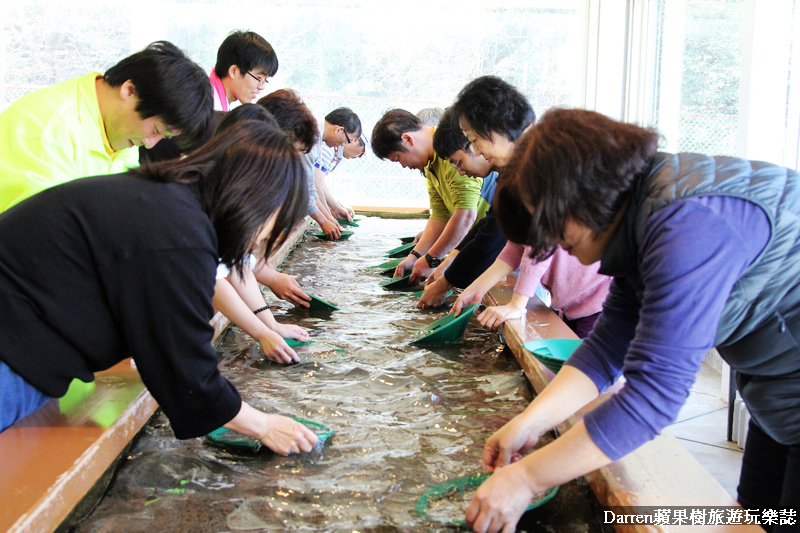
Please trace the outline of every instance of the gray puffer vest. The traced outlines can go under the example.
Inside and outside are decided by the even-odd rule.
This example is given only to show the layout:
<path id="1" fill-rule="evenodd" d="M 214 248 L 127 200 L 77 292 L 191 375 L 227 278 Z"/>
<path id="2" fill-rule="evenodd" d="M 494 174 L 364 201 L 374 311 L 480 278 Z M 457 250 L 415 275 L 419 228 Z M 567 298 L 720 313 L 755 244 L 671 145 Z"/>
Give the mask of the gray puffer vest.
<path id="1" fill-rule="evenodd" d="M 627 285 L 642 298 L 644 289 L 640 272 L 640 248 L 647 221 L 654 212 L 678 200 L 696 196 L 721 195 L 742 198 L 757 204 L 765 211 L 771 225 L 771 236 L 764 250 L 744 272 L 734 286 L 720 317 L 715 343 L 724 359 L 738 372 L 737 383 L 755 421 L 776 440 L 785 444 L 800 444 L 800 296 L 800 174 L 789 169 L 766 163 L 727 157 L 713 157 L 697 154 L 660 154 L 656 156 L 648 175 L 636 182 L 625 214 L 604 258 L 604 273 L 613 273 L 618 282 Z M 614 258 L 607 265 L 606 257 Z"/>

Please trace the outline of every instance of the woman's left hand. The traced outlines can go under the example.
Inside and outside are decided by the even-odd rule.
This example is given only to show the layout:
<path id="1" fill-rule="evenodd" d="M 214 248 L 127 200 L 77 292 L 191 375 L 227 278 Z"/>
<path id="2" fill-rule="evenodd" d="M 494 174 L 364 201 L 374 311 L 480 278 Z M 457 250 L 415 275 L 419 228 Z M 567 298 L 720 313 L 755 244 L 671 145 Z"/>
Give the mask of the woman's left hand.
<path id="1" fill-rule="evenodd" d="M 517 523 L 532 499 L 534 495 L 528 488 L 530 481 L 526 476 L 526 469 L 520 464 L 512 464 L 498 470 L 479 487 L 467 510 L 465 518 L 468 524 L 472 525 L 474 531 L 478 533 L 497 532 L 511 533 L 515 531 Z"/>
<path id="2" fill-rule="evenodd" d="M 506 321 L 510 319 L 519 318 L 523 314 L 521 310 L 511 304 L 506 304 L 499 306 L 492 306 L 485 309 L 478 317 L 479 322 L 486 328 L 493 332 L 498 330 L 500 326 Z"/>
<path id="3" fill-rule="evenodd" d="M 304 342 L 309 339 L 309 333 L 301 327 L 296 325 L 276 323 L 275 327 L 271 328 L 282 337 L 285 339 L 289 338 Z"/>

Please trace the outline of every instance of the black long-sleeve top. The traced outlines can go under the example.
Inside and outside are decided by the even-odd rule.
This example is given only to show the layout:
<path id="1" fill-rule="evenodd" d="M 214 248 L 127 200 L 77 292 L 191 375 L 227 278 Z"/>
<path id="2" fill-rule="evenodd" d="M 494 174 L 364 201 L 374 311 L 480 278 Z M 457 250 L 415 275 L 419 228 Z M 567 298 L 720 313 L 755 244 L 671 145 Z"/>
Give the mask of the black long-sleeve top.
<path id="1" fill-rule="evenodd" d="M 210 343 L 214 332 L 208 321 L 213 315 L 212 300 L 218 256 L 216 234 L 208 216 L 204 213 L 192 186 L 156 183 L 130 174 L 83 178 L 44 191 L 0 214 L 0 358 L 24 379 L 51 397 L 63 396 L 73 378 L 92 382 L 94 373 L 108 368 L 128 357 L 133 358 L 145 384 L 172 423 L 177 438 L 189 438 L 202 435 L 230 421 L 242 408 L 239 393 L 217 370 L 218 358 Z"/>
<path id="2" fill-rule="evenodd" d="M 454 286 L 462 289 L 468 286 L 487 269 L 491 266 L 505 246 L 507 242 L 500 229 L 494 213 L 494 208 L 490 208 L 483 219 L 473 227 L 457 248 L 459 252 L 444 274 L 445 279 Z"/>

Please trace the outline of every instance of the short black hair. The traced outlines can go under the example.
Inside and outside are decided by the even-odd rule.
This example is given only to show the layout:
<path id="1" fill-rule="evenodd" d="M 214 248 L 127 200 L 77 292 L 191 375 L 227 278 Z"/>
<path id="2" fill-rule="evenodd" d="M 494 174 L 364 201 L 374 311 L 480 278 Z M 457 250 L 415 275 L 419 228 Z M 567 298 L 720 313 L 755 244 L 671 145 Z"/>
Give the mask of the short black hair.
<path id="1" fill-rule="evenodd" d="M 385 113 L 381 119 L 374 126 L 371 138 L 371 142 L 373 151 L 378 158 L 385 159 L 393 152 L 407 152 L 402 143 L 402 135 L 405 133 L 422 129 L 423 125 L 419 118 L 408 111 L 401 109 L 391 109 Z"/>
<path id="2" fill-rule="evenodd" d="M 217 125 L 214 135 L 218 135 L 235 124 L 242 121 L 249 120 L 253 120 L 265 122 L 277 129 L 281 128 L 270 112 L 263 107 L 256 104 L 246 103 L 232 109 L 224 115 Z"/>
<path id="3" fill-rule="evenodd" d="M 165 183 L 196 183 L 201 207 L 209 217 L 216 232 L 220 262 L 242 274 L 245 256 L 254 252 L 255 239 L 271 216 L 276 215 L 274 227 L 269 236 L 264 251 L 265 258 L 285 241 L 291 229 L 301 221 L 307 210 L 308 194 L 303 163 L 289 136 L 264 121 L 245 120 L 228 127 L 224 135 L 216 135 L 202 148 L 181 159 L 141 166 L 133 171 L 146 178 Z"/>
<path id="4" fill-rule="evenodd" d="M 264 67 L 269 77 L 275 76 L 279 65 L 277 56 L 271 44 L 258 34 L 251 31 L 234 31 L 223 41 L 218 50 L 216 64 L 214 68 L 216 75 L 221 79 L 228 76 L 228 71 L 232 65 L 237 65 L 243 74 L 257 67 Z"/>
<path id="5" fill-rule="evenodd" d="M 536 118 L 535 112 L 525 96 L 512 85 L 496 76 L 482 76 L 468 83 L 459 93 L 453 107 L 453 120 L 457 122 L 463 117 L 478 135 L 484 138 L 490 138 L 492 132 L 503 134 L 511 141 L 515 141 L 527 127 L 535 122 Z"/>
<path id="6" fill-rule="evenodd" d="M 347 133 L 351 133 L 356 137 L 361 135 L 362 131 L 362 127 L 360 119 L 357 114 L 347 107 L 339 107 L 328 114 L 324 119 L 330 124 L 343 127 Z"/>
<path id="7" fill-rule="evenodd" d="M 139 147 L 139 161 L 140 165 L 162 161 L 176 159 L 197 149 L 211 139 L 216 129 L 218 124 L 225 115 L 225 111 L 213 111 L 207 126 L 207 130 L 191 144 L 187 144 L 183 143 L 183 136 L 163 138 L 150 149 L 143 145 Z"/>
<path id="8" fill-rule="evenodd" d="M 287 89 L 281 89 L 267 95 L 258 100 L 257 105 L 264 107 L 274 117 L 281 129 L 302 145 L 304 154 L 310 152 L 319 140 L 319 132 L 316 119 L 295 90 Z"/>
<path id="9" fill-rule="evenodd" d="M 157 116 L 163 119 L 166 125 L 181 132 L 181 140 L 184 145 L 190 144 L 202 136 L 208 130 L 208 123 L 213 110 L 213 95 L 211 86 L 207 75 L 201 67 L 189 59 L 178 47 L 166 41 L 158 41 L 151 44 L 143 50 L 125 58 L 109 69 L 103 77 L 104 81 L 113 87 L 118 87 L 130 80 L 133 84 L 137 99 L 136 111 L 142 119 Z"/>
<path id="10" fill-rule="evenodd" d="M 446 159 L 459 150 L 469 151 L 469 141 L 463 133 L 458 125 L 453 123 L 452 116 L 452 110 L 448 107 L 441 116 L 439 123 L 435 130 L 433 137 L 433 147 L 435 152 L 442 158 Z"/>

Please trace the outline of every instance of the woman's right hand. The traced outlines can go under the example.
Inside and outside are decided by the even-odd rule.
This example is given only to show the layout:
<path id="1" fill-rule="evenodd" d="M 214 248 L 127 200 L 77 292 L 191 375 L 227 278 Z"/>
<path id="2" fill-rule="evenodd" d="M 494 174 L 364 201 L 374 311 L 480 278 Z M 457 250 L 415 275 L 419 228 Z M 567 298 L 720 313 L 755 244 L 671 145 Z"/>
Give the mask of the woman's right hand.
<path id="1" fill-rule="evenodd" d="M 243 401 L 237 415 L 222 427 L 255 438 L 270 449 L 282 455 L 310 451 L 318 441 L 317 436 L 304 425 L 288 417 L 272 414 L 267 414 L 254 408 L 247 403 Z"/>
<path id="2" fill-rule="evenodd" d="M 275 362 L 287 364 L 293 362 L 299 362 L 299 357 L 296 353 L 279 334 L 271 330 L 267 330 L 259 339 L 257 339 L 267 359 Z"/>
<path id="3" fill-rule="evenodd" d="M 398 277 L 402 277 L 408 272 L 412 270 L 417 259 L 414 255 L 410 255 L 397 266 L 394 272 L 393 276 Z"/>
<path id="4" fill-rule="evenodd" d="M 317 442 L 318 438 L 312 431 L 302 424 L 290 418 L 279 415 L 266 415 L 267 431 L 257 439 L 263 444 L 276 453 L 283 455 L 288 455 L 293 453 L 306 452 L 310 451 Z"/>
<path id="5" fill-rule="evenodd" d="M 486 471 L 493 472 L 497 469 L 520 460 L 530 450 L 536 445 L 540 437 L 539 433 L 535 432 L 532 428 L 530 417 L 523 412 L 508 422 L 486 441 L 481 461 L 482 466 Z"/>
<path id="6" fill-rule="evenodd" d="M 288 301 L 298 307 L 309 307 L 311 299 L 303 290 L 296 279 L 289 275 L 277 271 L 266 284 L 277 297 L 283 300 Z"/>
<path id="7" fill-rule="evenodd" d="M 473 283 L 461 292 L 461 293 L 453 305 L 450 311 L 455 313 L 455 316 L 459 316 L 462 309 L 474 303 L 478 303 L 482 301 L 485 292 L 479 288 Z"/>

